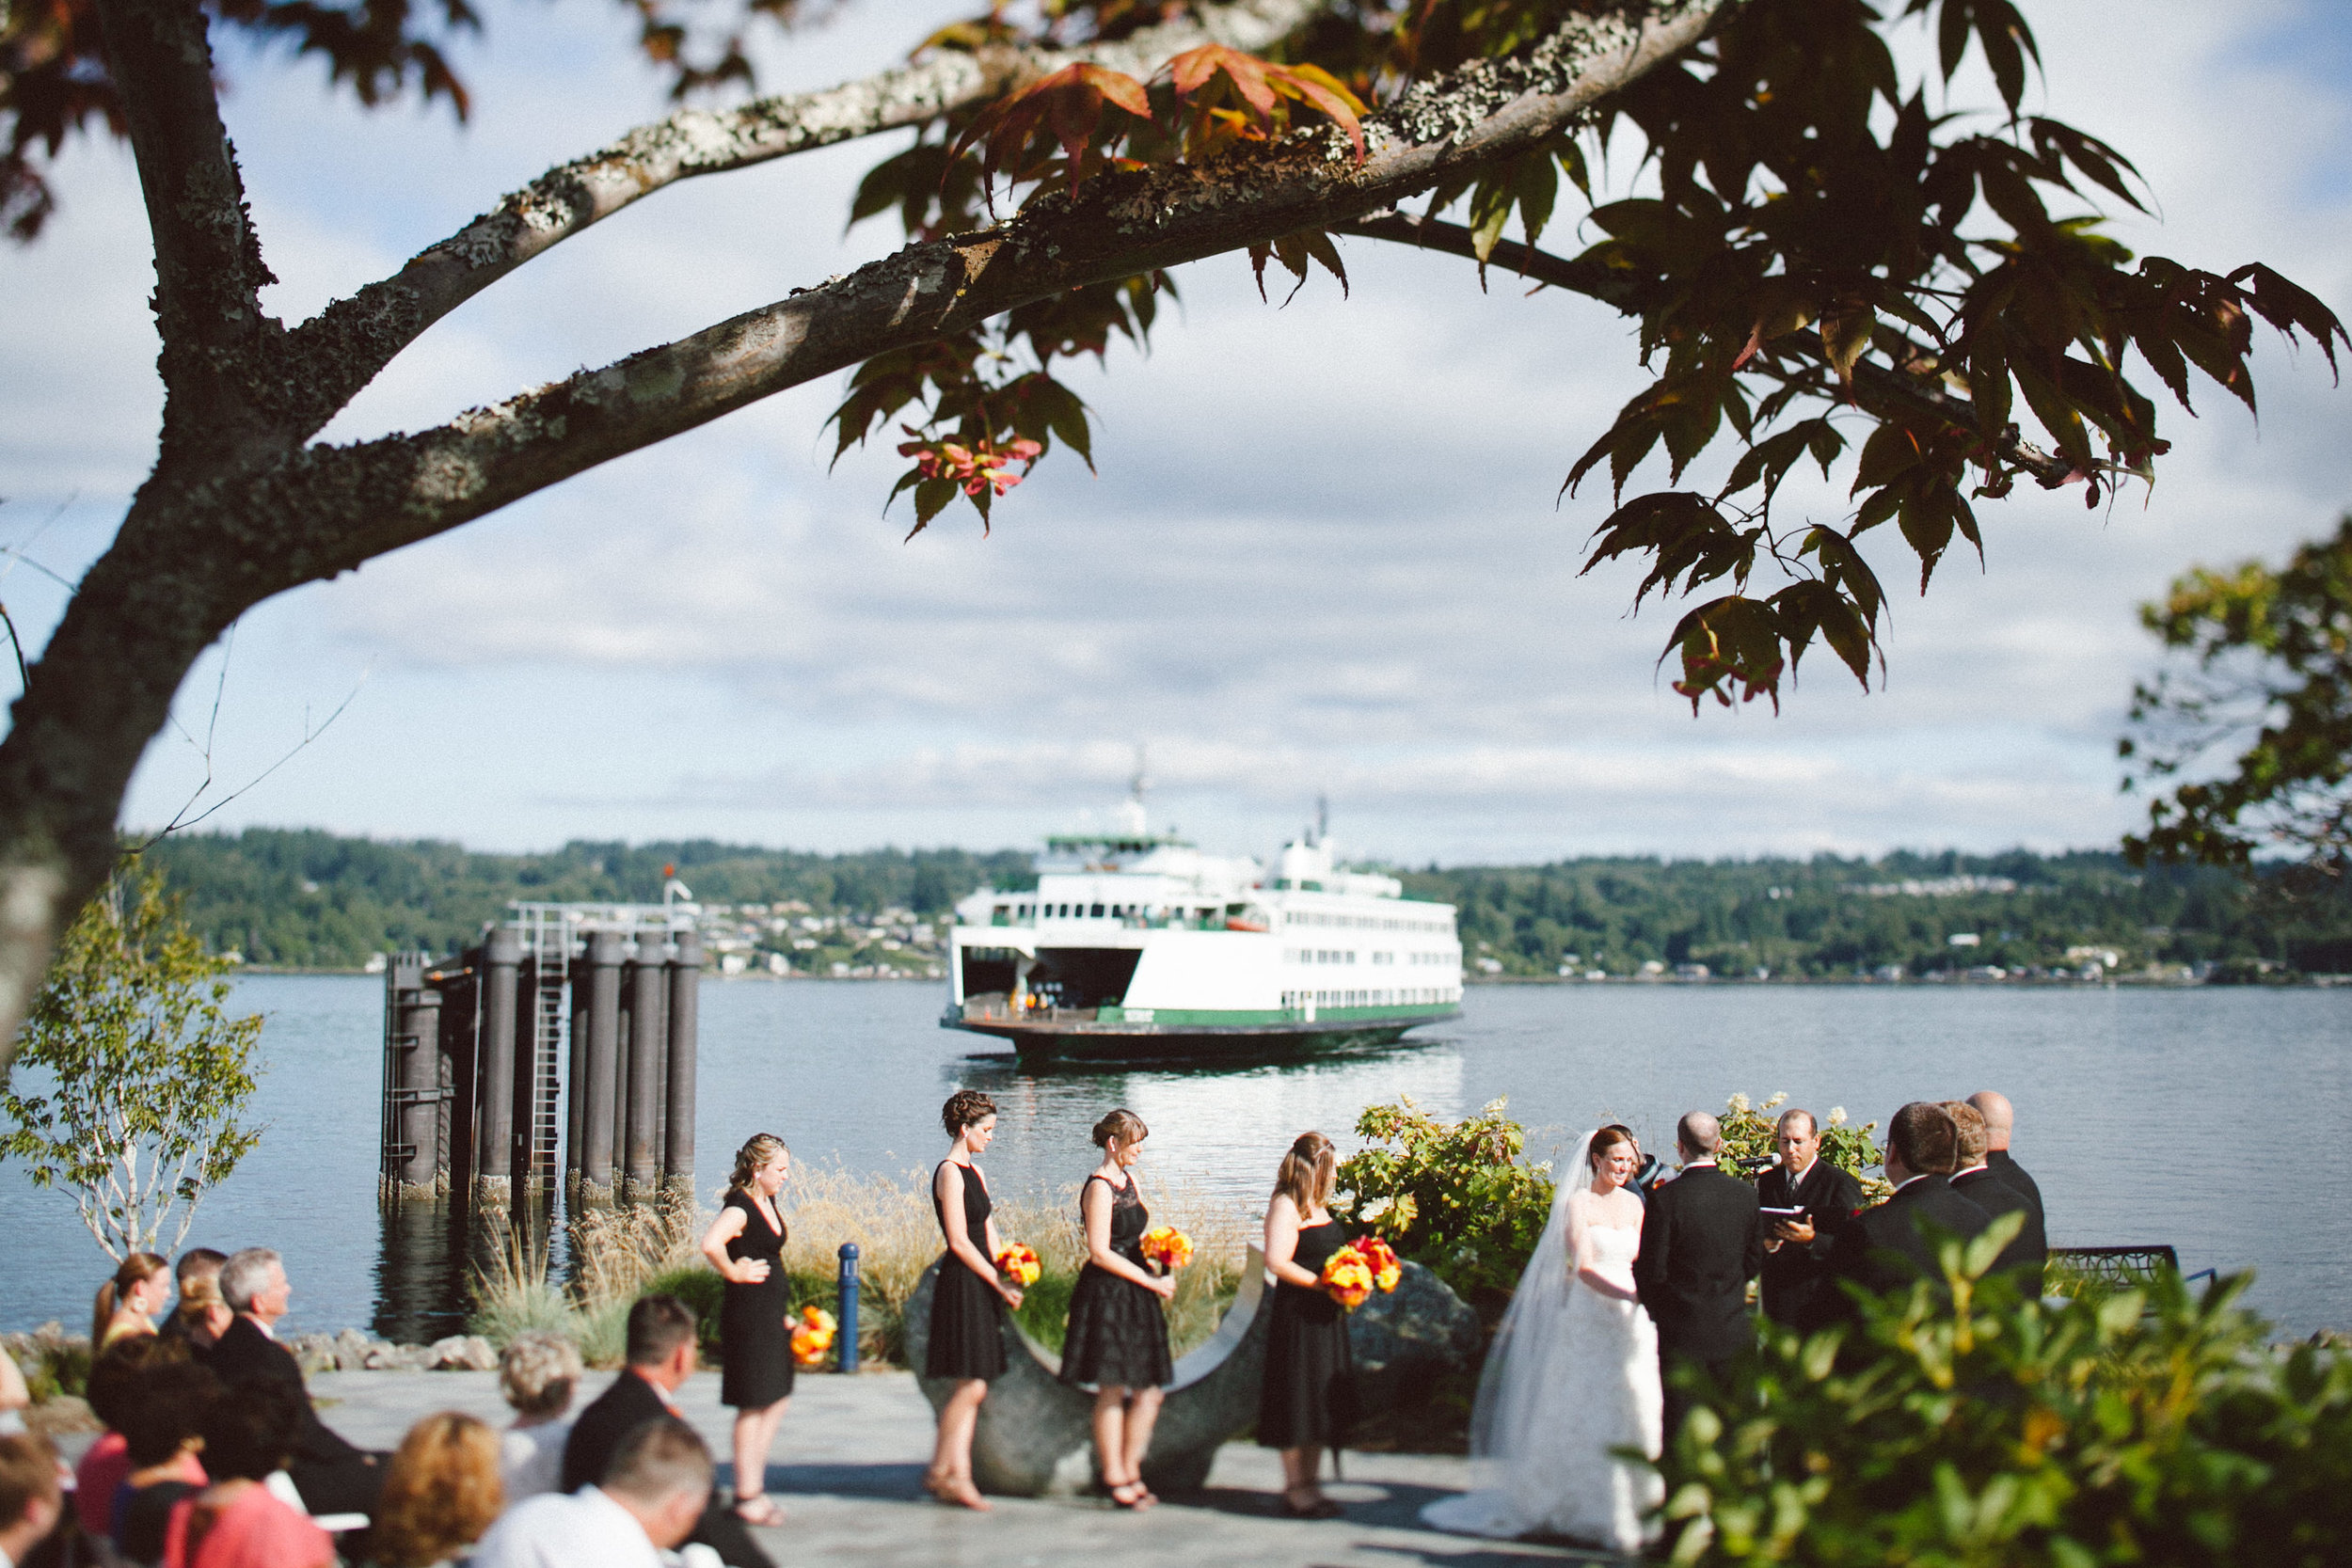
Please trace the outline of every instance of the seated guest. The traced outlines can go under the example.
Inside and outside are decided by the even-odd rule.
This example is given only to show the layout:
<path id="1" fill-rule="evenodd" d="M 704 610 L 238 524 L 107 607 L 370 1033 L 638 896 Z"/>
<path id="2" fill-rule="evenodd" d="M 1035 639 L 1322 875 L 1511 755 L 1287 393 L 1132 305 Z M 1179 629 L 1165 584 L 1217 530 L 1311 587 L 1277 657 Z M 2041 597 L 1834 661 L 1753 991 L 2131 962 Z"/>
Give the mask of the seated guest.
<path id="1" fill-rule="evenodd" d="M 573 1426 L 565 1418 L 584 1369 L 578 1350 L 565 1336 L 536 1329 L 516 1335 L 499 1357 L 501 1390 L 516 1418 L 501 1438 L 501 1469 L 507 1504 L 560 1488 L 565 1446 Z"/>
<path id="2" fill-rule="evenodd" d="M 625 1368 L 604 1393 L 583 1410 L 574 1424 L 564 1449 L 561 1487 L 570 1493 L 602 1482 L 625 1436 L 645 1422 L 679 1414 L 670 1396 L 696 1369 L 697 1326 L 693 1312 L 675 1296 L 656 1293 L 635 1302 L 627 1319 Z M 690 1538 L 710 1547 L 735 1568 L 772 1568 L 772 1563 L 731 1511 L 714 1505 L 707 1510 Z"/>
<path id="3" fill-rule="evenodd" d="M 121 1554 L 139 1564 L 156 1564 L 163 1555 L 164 1534 L 172 1507 L 182 1498 L 205 1488 L 210 1479 L 198 1455 L 203 1412 L 221 1391 L 218 1380 L 204 1367 L 189 1361 L 162 1358 L 147 1370 L 120 1416 L 131 1470 L 111 1500 L 111 1536 Z"/>
<path id="4" fill-rule="evenodd" d="M 2035 1217 L 2034 1222 L 2046 1237 L 2046 1213 L 2042 1194 L 2033 1178 L 2015 1161 L 2010 1152 L 2014 1117 L 2011 1102 L 1995 1091 L 1979 1091 L 1968 1100 L 1985 1118 L 1988 1143 L 1987 1166 L 1998 1177 L 2027 1198 Z"/>
<path id="5" fill-rule="evenodd" d="M 1941 1104 L 1922 1101 L 1904 1104 L 1890 1122 L 1884 1160 L 1884 1173 L 1897 1191 L 1841 1227 L 1832 1250 L 1831 1268 L 1836 1276 L 1875 1293 L 1906 1288 L 1918 1279 L 1942 1280 L 1941 1239 L 1929 1235 L 1927 1227 L 1963 1240 L 1981 1232 L 1991 1218 L 1982 1208 L 1951 1189 L 1946 1178 L 1958 1164 L 1959 1131 Z M 1836 1309 L 1842 1316 L 1852 1313 L 1850 1296 Z"/>
<path id="6" fill-rule="evenodd" d="M 166 1522 L 162 1568 L 333 1568 L 338 1560 L 332 1539 L 307 1516 L 278 1497 L 264 1482 L 269 1474 L 285 1466 L 295 1447 L 310 1404 L 298 1387 L 266 1376 L 228 1386 L 207 1404 L 199 1422 L 203 1460 L 212 1481 L 204 1490 L 176 1501 Z"/>
<path id="7" fill-rule="evenodd" d="M 427 1417 L 412 1427 L 388 1465 L 377 1514 L 370 1533 L 370 1560 L 380 1568 L 430 1568 L 456 1560 L 480 1538 L 504 1507 L 499 1476 L 499 1437 L 486 1424 L 470 1416 L 451 1412 Z"/>
<path id="8" fill-rule="evenodd" d="M 103 1354 L 110 1342 L 122 1336 L 145 1337 L 157 1333 L 152 1319 L 163 1308 L 171 1289 L 167 1260 L 152 1253 L 133 1251 L 124 1258 L 113 1275 L 99 1289 L 94 1302 L 91 1347 L 93 1357 Z"/>
<path id="9" fill-rule="evenodd" d="M 174 1266 L 179 1299 L 159 1331 L 166 1338 L 185 1341 L 201 1360 L 234 1317 L 219 1294 L 218 1278 L 228 1256 L 213 1248 L 194 1248 L 183 1254 Z"/>
<path id="10" fill-rule="evenodd" d="M 287 1313 L 292 1291 L 278 1254 L 267 1248 L 246 1248 L 229 1258 L 220 1274 L 221 1295 L 235 1316 L 209 1354 L 208 1364 L 225 1384 L 263 1378 L 286 1386 L 299 1395 L 303 1413 L 291 1461 L 286 1468 L 311 1513 L 373 1513 L 381 1484 L 380 1456 L 359 1449 L 326 1427 L 310 1403 L 300 1367 L 291 1353 L 276 1341 L 274 1325 Z"/>
<path id="11" fill-rule="evenodd" d="M 0 1436 L 0 1563 L 24 1564 L 58 1526 L 64 1513 L 58 1458 L 47 1439 L 37 1434 L 21 1433 Z"/>
<path id="12" fill-rule="evenodd" d="M 1760 1207 L 1804 1210 L 1795 1219 L 1767 1217 L 1767 1236 L 1760 1277 L 1761 1305 L 1766 1315 L 1774 1322 L 1804 1330 L 1833 1314 L 1837 1292 L 1828 1264 L 1837 1228 L 1863 1206 L 1862 1193 L 1856 1178 L 1820 1156 L 1820 1140 L 1815 1117 L 1806 1109 L 1791 1108 L 1782 1113 L 1776 1124 L 1776 1147 L 1782 1163 L 1761 1174 L 1756 1188 Z"/>
<path id="13" fill-rule="evenodd" d="M 155 1336 L 122 1338 L 98 1358 L 87 1379 L 86 1397 L 93 1413 L 105 1430 L 85 1453 L 75 1469 L 74 1511 L 82 1529 L 92 1536 L 110 1535 L 115 1494 L 132 1469 L 124 1429 L 125 1419 L 137 1402 L 140 1387 L 151 1367 L 170 1359 L 185 1359 L 181 1347 L 166 1345 Z"/>
<path id="14" fill-rule="evenodd" d="M 2047 1248 L 2038 1212 L 2021 1192 L 2005 1181 L 1988 1167 L 1988 1124 L 1981 1113 L 1967 1101 L 1953 1101 L 1944 1104 L 1959 1130 L 1960 1166 L 1949 1179 L 1952 1189 L 1979 1206 L 1994 1218 L 2013 1212 L 2023 1216 L 2023 1227 L 1996 1259 L 1993 1271 L 2012 1275 L 2026 1300 L 2041 1296 Z"/>
<path id="15" fill-rule="evenodd" d="M 635 1425 L 612 1452 L 604 1481 L 568 1495 L 550 1493 L 529 1498 L 507 1512 L 485 1535 L 470 1560 L 470 1568 L 660 1568 L 668 1552 L 689 1539 L 709 1510 L 714 1471 L 708 1448 L 686 1422 L 665 1414 Z"/>

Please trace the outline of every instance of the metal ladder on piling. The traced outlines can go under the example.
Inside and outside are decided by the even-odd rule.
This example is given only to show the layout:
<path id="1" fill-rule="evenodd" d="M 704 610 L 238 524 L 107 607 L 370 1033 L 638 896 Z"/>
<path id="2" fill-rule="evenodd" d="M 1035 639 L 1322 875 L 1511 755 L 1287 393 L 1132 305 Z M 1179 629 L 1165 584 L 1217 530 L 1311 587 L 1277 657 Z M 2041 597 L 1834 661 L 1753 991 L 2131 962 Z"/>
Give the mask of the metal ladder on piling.
<path id="1" fill-rule="evenodd" d="M 532 960 L 536 982 L 532 991 L 530 1139 L 530 1182 L 541 1192 L 552 1191 L 558 1180 L 558 1153 L 564 1120 L 561 1109 L 563 1066 L 568 1044 L 568 974 L 573 928 L 562 911 L 549 905 L 516 905 L 525 956 Z"/>

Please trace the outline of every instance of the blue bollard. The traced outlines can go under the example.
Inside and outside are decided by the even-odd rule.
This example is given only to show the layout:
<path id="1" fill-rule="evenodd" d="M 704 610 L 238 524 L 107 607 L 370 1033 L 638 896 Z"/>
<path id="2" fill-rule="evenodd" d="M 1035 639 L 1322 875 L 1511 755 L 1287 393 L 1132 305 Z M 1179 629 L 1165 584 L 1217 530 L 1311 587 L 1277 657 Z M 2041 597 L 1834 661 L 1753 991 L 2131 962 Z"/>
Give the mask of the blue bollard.
<path id="1" fill-rule="evenodd" d="M 838 1371 L 853 1374 L 858 1369 L 859 1352 L 858 1348 L 859 1246 L 853 1243 L 844 1243 L 839 1248 L 837 1330 Z"/>

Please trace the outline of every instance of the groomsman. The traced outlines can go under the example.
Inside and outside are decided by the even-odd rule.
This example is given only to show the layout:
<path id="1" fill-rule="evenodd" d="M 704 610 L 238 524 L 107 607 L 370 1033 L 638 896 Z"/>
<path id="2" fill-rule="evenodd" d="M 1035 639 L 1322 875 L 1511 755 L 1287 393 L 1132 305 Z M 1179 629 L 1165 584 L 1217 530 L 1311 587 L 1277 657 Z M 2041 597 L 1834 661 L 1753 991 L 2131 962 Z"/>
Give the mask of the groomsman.
<path id="1" fill-rule="evenodd" d="M 1951 1189 L 1947 1176 L 1959 1165 L 1959 1131 L 1950 1115 L 1937 1102 L 1910 1102 L 1901 1107 L 1890 1121 L 1883 1169 L 1895 1194 L 1841 1227 L 1832 1253 L 1831 1267 L 1841 1282 L 1851 1282 L 1876 1294 L 1911 1286 L 1917 1278 L 1941 1279 L 1940 1240 L 1930 1237 L 1923 1228 L 1931 1225 L 1949 1237 L 1973 1238 L 1991 1222 L 1985 1209 Z M 1851 1298 L 1840 1308 L 1850 1318 L 1853 1311 Z"/>
<path id="2" fill-rule="evenodd" d="M 1677 1366 L 1695 1363 L 1719 1384 L 1732 1362 L 1754 1343 L 1754 1322 L 1745 1306 L 1746 1282 L 1758 1273 L 1763 1254 L 1756 1189 L 1719 1169 L 1720 1124 L 1704 1111 L 1683 1116 L 1677 1129 L 1682 1173 L 1654 1192 L 1646 1208 L 1634 1269 L 1638 1298 L 1657 1325 L 1664 1399 L 1663 1437 L 1670 1444 L 1692 1405 L 1692 1397 L 1677 1387 Z"/>
<path id="3" fill-rule="evenodd" d="M 2000 1093 L 1987 1090 L 1971 1096 L 1968 1102 L 1985 1117 L 1988 1144 L 1988 1166 L 1994 1174 L 2026 1196 L 2034 1215 L 2034 1225 L 2046 1234 L 2046 1216 L 2042 1197 L 2033 1178 L 2010 1156 L 2014 1115 L 2011 1103 Z"/>
<path id="4" fill-rule="evenodd" d="M 1767 1217 L 1761 1275 L 1761 1297 L 1764 1313 L 1776 1323 L 1804 1329 L 1834 1314 L 1836 1293 L 1828 1264 L 1836 1228 L 1863 1207 L 1863 1196 L 1856 1178 L 1820 1158 L 1817 1118 L 1806 1109 L 1785 1110 L 1775 1127 L 1780 1164 L 1762 1173 L 1756 1187 L 1761 1207 L 1804 1210 L 1794 1220 Z"/>
<path id="5" fill-rule="evenodd" d="M 1995 1260 L 1994 1271 L 2013 1275 L 2023 1294 L 2029 1299 L 2041 1296 L 2047 1248 L 2039 1212 L 2023 1193 L 2006 1182 L 1988 1166 L 1987 1120 L 1972 1103 L 1953 1101 L 1943 1107 L 1954 1119 L 1959 1134 L 1960 1166 L 1949 1180 L 1952 1189 L 1980 1206 L 1994 1219 L 2012 1212 L 2024 1215 L 2023 1227 Z"/>

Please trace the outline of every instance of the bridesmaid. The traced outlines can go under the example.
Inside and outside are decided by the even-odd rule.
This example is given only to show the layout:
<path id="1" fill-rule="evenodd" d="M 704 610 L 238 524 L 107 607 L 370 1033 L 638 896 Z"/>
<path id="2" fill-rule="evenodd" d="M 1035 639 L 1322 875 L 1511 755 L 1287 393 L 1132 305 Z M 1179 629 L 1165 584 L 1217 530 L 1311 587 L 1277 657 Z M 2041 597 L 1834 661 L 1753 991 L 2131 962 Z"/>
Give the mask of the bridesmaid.
<path id="1" fill-rule="evenodd" d="M 790 1154 L 780 1137 L 757 1132 L 739 1148 L 724 1204 L 702 1242 L 702 1251 L 725 1280 L 721 1330 L 723 1365 L 721 1401 L 737 1410 L 733 1437 L 737 1515 L 751 1526 L 782 1524 L 786 1512 L 766 1496 L 765 1480 L 771 1447 L 793 1388 L 795 1370 L 786 1319 L 792 1307 L 790 1284 L 781 1258 L 788 1234 L 775 1197 L 789 1175 Z"/>
<path id="2" fill-rule="evenodd" d="M 1258 1444 L 1280 1449 L 1286 1480 L 1282 1513 L 1294 1518 L 1329 1518 L 1343 1511 L 1319 1490 L 1321 1450 L 1337 1446 L 1354 1418 L 1351 1356 L 1343 1308 L 1318 1283 L 1325 1262 L 1348 1240 L 1327 1208 L 1337 1177 L 1334 1144 L 1317 1131 L 1300 1134 L 1281 1162 L 1264 1224 L 1263 1259 L 1276 1282 L 1257 1427 Z"/>
<path id="3" fill-rule="evenodd" d="M 956 1386 L 939 1415 L 936 1449 L 925 1484 L 938 1498 L 982 1512 L 992 1507 L 973 1484 L 971 1449 L 979 1409 L 991 1381 L 1006 1371 L 1001 1308 L 1020 1306 L 1022 1292 L 1000 1275 L 993 1259 L 1002 1249 L 991 1216 L 993 1206 L 975 1157 L 990 1146 L 997 1120 L 993 1101 L 982 1092 L 967 1089 L 953 1094 L 942 1109 L 942 1121 L 952 1141 L 948 1154 L 933 1172 L 932 1201 L 946 1249 L 939 1264 L 931 1306 L 925 1371 L 928 1377 L 956 1380 Z"/>
<path id="4" fill-rule="evenodd" d="M 173 1280 L 166 1259 L 149 1252 L 134 1251 L 125 1256 L 115 1274 L 99 1290 L 94 1300 L 91 1351 L 93 1358 L 102 1354 L 110 1342 L 120 1337 L 154 1335 L 157 1331 L 151 1319 L 169 1300 Z"/>
<path id="5" fill-rule="evenodd" d="M 1140 1467 L 1173 1369 L 1163 1303 L 1174 1294 L 1174 1277 L 1154 1275 L 1145 1266 L 1139 1243 L 1150 1221 L 1132 1170 L 1149 1132 L 1143 1121 L 1128 1110 L 1109 1112 L 1093 1129 L 1093 1140 L 1103 1150 L 1103 1162 L 1082 1185 L 1079 1209 L 1089 1253 L 1072 1297 L 1060 1377 L 1067 1384 L 1096 1388 L 1092 1425 L 1102 1480 L 1115 1502 L 1128 1509 L 1147 1508 L 1157 1500 L 1141 1480 Z"/>

